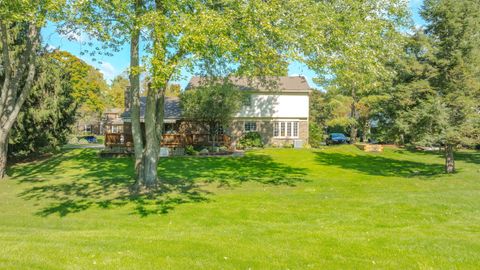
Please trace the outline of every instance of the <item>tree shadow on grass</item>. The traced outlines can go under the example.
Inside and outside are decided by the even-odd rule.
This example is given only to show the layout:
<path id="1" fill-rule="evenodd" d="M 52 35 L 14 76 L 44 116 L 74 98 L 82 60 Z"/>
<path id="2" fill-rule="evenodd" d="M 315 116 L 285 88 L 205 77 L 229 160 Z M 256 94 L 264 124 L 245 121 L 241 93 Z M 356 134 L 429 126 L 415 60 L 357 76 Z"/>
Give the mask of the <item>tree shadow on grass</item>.
<path id="1" fill-rule="evenodd" d="M 418 162 L 394 159 L 381 156 L 378 154 L 371 154 L 351 155 L 336 153 L 320 152 L 316 152 L 316 161 L 324 165 L 332 166 L 355 171 L 370 175 L 396 177 L 412 177 L 429 178 L 434 177 L 443 173 L 444 169 L 443 165 Z"/>
<path id="2" fill-rule="evenodd" d="M 468 163 L 476 164 L 480 164 L 480 151 L 470 150 L 459 150 L 454 152 L 454 159 L 457 161 L 462 161 Z M 429 156 L 441 159 L 443 160 L 445 158 L 443 150 L 437 151 L 431 151 L 411 150 L 403 149 L 401 150 L 397 150 L 397 152 L 401 153 L 406 152 L 413 153 L 425 156 Z"/>
<path id="3" fill-rule="evenodd" d="M 188 158 L 173 158 L 163 159 L 160 163 L 159 174 L 168 179 L 176 179 L 199 180 L 211 183 L 219 183 L 220 186 L 233 186 L 248 182 L 255 182 L 270 185 L 279 185 L 294 186 L 300 182 L 305 182 L 306 170 L 301 168 L 296 168 L 274 161 L 270 156 L 262 154 L 250 154 L 243 157 L 234 157 Z"/>
<path id="4" fill-rule="evenodd" d="M 199 202 L 209 200 L 204 196 L 209 193 L 191 181 L 173 180 L 163 181 L 161 186 L 155 190 L 140 192 L 135 191 L 130 188 L 134 182 L 133 177 L 132 160 L 127 158 L 111 159 L 100 159 L 95 150 L 77 150 L 62 153 L 44 161 L 11 169 L 12 176 L 19 179 L 18 184 L 28 184 L 27 188 L 18 195 L 25 200 L 34 200 L 40 204 L 44 202 L 48 205 L 40 209 L 36 214 L 40 216 L 48 216 L 54 214 L 62 216 L 83 211 L 95 206 L 104 209 L 129 205 L 133 205 L 134 213 L 143 217 L 153 214 L 166 214 L 177 205 L 192 202 Z"/>
<path id="5" fill-rule="evenodd" d="M 269 156 L 260 155 L 238 158 L 172 158 L 160 160 L 159 175 L 162 179 L 160 186 L 154 190 L 138 192 L 131 189 L 134 180 L 133 161 L 129 158 L 105 159 L 99 158 L 95 150 L 84 149 L 64 152 L 44 161 L 13 168 L 11 171 L 14 178 L 18 178 L 18 184 L 28 187 L 18 195 L 25 200 L 33 200 L 40 205 L 45 205 L 36 214 L 44 217 L 56 214 L 62 217 L 74 213 L 82 212 L 94 206 L 101 209 L 108 209 L 118 207 L 133 207 L 133 213 L 142 217 L 157 214 L 167 214 L 177 206 L 186 203 L 208 202 L 211 192 L 205 189 L 208 182 L 217 182 L 221 185 L 230 186 L 248 181 L 255 181 L 263 184 L 284 185 L 292 186 L 298 181 L 303 181 L 304 172 L 294 168 L 274 162 Z"/>

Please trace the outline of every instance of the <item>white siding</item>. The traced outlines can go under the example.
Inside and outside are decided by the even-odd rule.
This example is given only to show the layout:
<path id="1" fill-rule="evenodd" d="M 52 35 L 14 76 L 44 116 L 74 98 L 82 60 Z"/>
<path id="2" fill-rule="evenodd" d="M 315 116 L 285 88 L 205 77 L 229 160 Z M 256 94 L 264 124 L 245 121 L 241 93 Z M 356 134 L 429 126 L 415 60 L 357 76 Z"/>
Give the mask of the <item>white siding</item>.
<path id="1" fill-rule="evenodd" d="M 309 112 L 309 95 L 276 95 L 256 94 L 252 94 L 251 102 L 251 106 L 244 106 L 236 116 L 240 118 L 260 117 L 286 118 L 308 118 Z"/>

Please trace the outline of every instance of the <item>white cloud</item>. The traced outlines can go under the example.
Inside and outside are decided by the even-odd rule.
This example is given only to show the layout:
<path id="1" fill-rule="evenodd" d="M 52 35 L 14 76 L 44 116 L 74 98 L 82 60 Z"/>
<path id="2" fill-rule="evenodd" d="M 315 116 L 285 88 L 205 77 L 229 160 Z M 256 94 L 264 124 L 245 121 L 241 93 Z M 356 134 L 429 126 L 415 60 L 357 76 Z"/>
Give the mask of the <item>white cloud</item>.
<path id="1" fill-rule="evenodd" d="M 116 74 L 116 71 L 113 65 L 107 62 L 102 62 L 100 65 L 100 71 L 104 76 L 107 81 L 112 81 L 114 78 Z"/>

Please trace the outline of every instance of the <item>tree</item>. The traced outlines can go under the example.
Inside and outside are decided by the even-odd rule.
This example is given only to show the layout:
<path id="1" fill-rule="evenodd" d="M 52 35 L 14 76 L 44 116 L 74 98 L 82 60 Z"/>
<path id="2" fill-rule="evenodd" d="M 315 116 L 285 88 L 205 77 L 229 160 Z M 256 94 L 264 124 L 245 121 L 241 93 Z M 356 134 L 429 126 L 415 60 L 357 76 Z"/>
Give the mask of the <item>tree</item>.
<path id="1" fill-rule="evenodd" d="M 2 52 L 0 74 L 0 81 L 2 85 L 0 96 L 0 180 L 5 176 L 8 147 L 8 137 L 11 129 L 21 109 L 31 90 L 36 71 L 36 66 L 37 54 L 40 44 L 40 31 L 50 17 L 53 20 L 63 5 L 62 1 L 40 1 L 12 0 L 10 1 L 3 1 L 0 7 L 0 37 L 1 41 L 0 48 Z"/>
<path id="2" fill-rule="evenodd" d="M 445 172 L 450 173 L 455 172 L 454 151 L 458 145 L 471 145 L 480 142 L 480 97 L 480 32 L 479 28 L 480 20 L 480 4 L 473 0 L 456 1 L 450 0 L 426 0 L 421 14 L 427 22 L 426 32 L 432 40 L 435 51 L 435 57 L 433 65 L 438 69 L 438 74 L 431 82 L 436 95 L 426 108 L 437 115 L 434 131 L 424 134 L 429 137 L 433 137 L 445 146 Z"/>
<path id="3" fill-rule="evenodd" d="M 20 111 L 16 121 L 12 128 L 9 138 L 9 156 L 22 157 L 33 153 L 37 153 L 41 150 L 46 149 L 47 151 L 58 147 L 66 142 L 67 138 L 71 131 L 71 127 L 75 120 L 76 106 L 75 99 L 73 95 L 74 92 L 70 75 L 56 59 L 47 53 L 41 52 L 38 61 L 36 69 L 37 70 L 31 91 Z"/>
<path id="4" fill-rule="evenodd" d="M 181 95 L 181 104 L 183 115 L 188 119 L 193 121 L 204 122 L 209 126 L 210 132 L 213 136 L 213 145 L 214 147 L 217 140 L 218 142 L 218 130 L 227 128 L 231 121 L 235 113 L 239 111 L 244 102 L 245 98 L 244 92 L 227 82 L 226 83 L 219 81 L 221 82 L 211 82 L 195 89 L 188 90 Z"/>
<path id="5" fill-rule="evenodd" d="M 424 34 L 422 30 L 417 29 L 410 35 L 405 37 L 404 51 L 398 59 L 390 64 L 391 68 L 396 74 L 392 87 L 388 93 L 388 98 L 381 102 L 381 113 L 377 114 L 378 128 L 379 136 L 385 141 L 392 141 L 402 145 L 407 144 L 423 144 L 429 145 L 439 143 L 435 141 L 428 140 L 428 136 L 424 136 L 432 131 L 435 127 L 433 124 L 439 118 L 437 114 L 426 109 L 436 102 L 434 102 L 436 95 L 432 82 L 438 74 L 438 70 L 433 65 L 435 57 L 434 52 L 430 38 Z"/>
<path id="6" fill-rule="evenodd" d="M 455 172 L 454 151 L 457 146 L 465 146 L 472 145 L 480 141 L 480 69 L 480 40 L 478 27 L 480 11 L 480 5 L 475 1 L 454 1 L 448 0 L 436 1 L 430 0 L 425 2 L 422 14 L 427 23 L 426 31 L 418 30 L 409 38 L 405 50 L 405 56 L 394 67 L 399 75 L 395 83 L 390 100 L 395 102 L 387 106 L 385 122 L 393 123 L 392 130 L 400 134 L 402 142 L 418 145 L 436 145 L 443 146 L 445 151 L 445 173 Z"/>
<path id="7" fill-rule="evenodd" d="M 169 84 L 167 87 L 165 94 L 166 97 L 180 97 L 181 93 L 181 88 L 179 84 Z"/>
<path id="8" fill-rule="evenodd" d="M 308 66 L 317 72 L 319 81 L 325 86 L 329 86 L 338 93 L 351 98 L 349 121 L 351 142 L 356 142 L 360 117 L 358 109 L 360 100 L 371 95 L 381 95 L 383 90 L 387 89 L 386 85 L 391 82 L 393 75 L 385 65 L 400 52 L 402 47 L 400 29 L 405 23 L 408 8 L 405 1 L 393 0 L 380 1 L 372 0 L 363 1 L 351 0 L 334 1 L 327 6 L 331 20 L 329 24 L 325 25 L 322 30 L 312 36 L 312 42 L 319 40 L 321 44 L 330 44 L 324 47 L 314 46 L 310 43 L 306 43 L 307 47 L 305 49 Z"/>
<path id="9" fill-rule="evenodd" d="M 307 0 L 285 1 L 265 1 L 261 0 L 245 1 L 110 1 L 107 6 L 101 1 L 79 1 L 74 3 L 74 17 L 79 19 L 75 21 L 85 24 L 84 30 L 105 41 L 113 39 L 120 41 L 131 40 L 131 74 L 130 81 L 132 97 L 132 129 L 134 140 L 138 186 L 155 187 L 157 183 L 157 168 L 163 125 L 163 108 L 166 89 L 172 79 L 179 75 L 182 68 L 202 70 L 204 74 L 219 76 L 234 73 L 238 75 L 267 74 L 277 74 L 285 71 L 287 57 L 297 53 L 291 46 L 313 20 L 304 20 L 307 14 L 304 10 L 317 2 Z M 146 141 L 143 146 L 140 129 L 138 92 L 139 86 L 139 36 L 146 33 L 148 59 L 145 63 L 151 82 L 146 101 L 145 120 Z"/>
<path id="10" fill-rule="evenodd" d="M 68 52 L 59 50 L 55 50 L 50 54 L 52 58 L 57 60 L 64 70 L 70 74 L 73 90 L 73 97 L 78 107 L 77 112 L 78 112 L 77 119 L 81 119 L 83 120 L 90 119 L 90 121 L 98 121 L 109 102 L 109 88 L 103 77 L 103 74 L 98 70 L 77 57 Z"/>
<path id="11" fill-rule="evenodd" d="M 108 102 L 111 107 L 124 109 L 125 107 L 125 93 L 129 86 L 129 82 L 127 78 L 122 75 L 119 75 L 114 78 L 108 92 L 109 102 Z"/>
<path id="12" fill-rule="evenodd" d="M 181 93 L 181 87 L 179 84 L 169 83 L 166 88 L 165 91 L 165 97 L 180 97 Z M 143 87 L 142 95 L 144 96 L 148 96 L 148 91 L 150 82 L 151 82 L 150 78 L 147 77 L 142 80 L 142 89 Z"/>
<path id="13" fill-rule="evenodd" d="M 113 56 L 114 53 L 119 51 L 124 44 L 130 44 L 129 95 L 131 115 L 131 122 L 135 154 L 135 167 L 137 182 L 143 179 L 143 153 L 144 145 L 142 135 L 140 120 L 140 75 L 142 71 L 140 64 L 140 43 L 141 31 L 145 28 L 146 22 L 145 14 L 147 7 L 143 0 L 114 0 L 106 2 L 103 0 L 93 0 L 89 1 L 72 1 L 68 3 L 60 30 L 62 32 L 85 33 L 91 38 L 101 42 L 102 45 L 94 48 L 86 49 L 81 53 L 87 54 L 94 58 L 97 55 L 104 55 Z M 87 44 L 94 44 L 90 42 Z"/>

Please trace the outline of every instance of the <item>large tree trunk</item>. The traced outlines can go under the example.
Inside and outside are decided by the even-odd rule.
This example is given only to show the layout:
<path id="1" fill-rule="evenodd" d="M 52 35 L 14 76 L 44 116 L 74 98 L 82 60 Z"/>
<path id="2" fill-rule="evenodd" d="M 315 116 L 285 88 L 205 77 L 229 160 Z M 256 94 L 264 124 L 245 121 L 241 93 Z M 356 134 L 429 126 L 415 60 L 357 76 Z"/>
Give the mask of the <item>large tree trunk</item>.
<path id="1" fill-rule="evenodd" d="M 0 179 L 3 179 L 6 175 L 7 158 L 8 148 L 8 137 L 6 133 L 2 132 L 0 132 Z"/>
<path id="2" fill-rule="evenodd" d="M 157 186 L 158 179 L 157 170 L 159 158 L 161 143 L 163 125 L 164 97 L 164 93 L 163 89 L 159 91 L 156 89 L 149 88 L 148 92 L 145 116 L 146 144 L 145 146 L 143 159 L 144 165 L 144 178 L 142 181 L 143 186 L 150 188 Z"/>
<path id="3" fill-rule="evenodd" d="M 132 31 L 131 38 L 130 59 L 131 57 L 130 66 L 130 74 L 129 78 L 130 82 L 130 95 L 131 125 L 135 156 L 135 168 L 137 181 L 137 185 L 143 178 L 144 171 L 143 166 L 143 143 L 140 119 L 140 81 L 139 58 L 139 46 L 140 28 L 134 27 Z M 135 7 L 138 17 L 141 8 L 142 0 L 137 0 L 135 3 Z"/>
<path id="4" fill-rule="evenodd" d="M 451 173 L 455 172 L 454 150 L 454 146 L 449 144 L 445 146 L 445 172 L 447 173 Z"/>
<path id="5" fill-rule="evenodd" d="M 20 110 L 28 96 L 32 87 L 36 72 L 36 60 L 37 50 L 39 46 L 39 37 L 40 29 L 35 22 L 29 22 L 26 37 L 26 46 L 22 53 L 18 54 L 15 58 L 11 58 L 14 54 L 9 51 L 11 45 L 9 36 L 10 26 L 3 22 L 0 22 L 2 49 L 3 82 L 0 94 L 0 179 L 4 178 L 6 170 L 7 158 L 8 135 L 19 114 Z"/>

